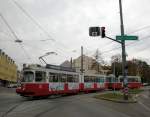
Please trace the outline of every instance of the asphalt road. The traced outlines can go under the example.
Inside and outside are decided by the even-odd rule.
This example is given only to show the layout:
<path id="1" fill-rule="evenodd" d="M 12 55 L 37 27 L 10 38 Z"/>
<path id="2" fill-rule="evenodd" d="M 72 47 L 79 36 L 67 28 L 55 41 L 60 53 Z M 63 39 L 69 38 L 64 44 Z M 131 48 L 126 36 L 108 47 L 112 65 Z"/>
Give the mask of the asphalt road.
<path id="1" fill-rule="evenodd" d="M 93 98 L 93 96 L 98 93 L 84 94 L 61 97 L 54 97 L 54 96 L 47 99 L 34 100 L 30 99 L 23 98 L 16 94 L 14 90 L 2 88 L 0 86 L 0 117 L 149 117 L 150 115 L 150 92 L 147 90 L 141 94 L 138 98 L 138 103 L 127 104 L 123 103 L 116 103 L 108 101 L 100 100 Z"/>

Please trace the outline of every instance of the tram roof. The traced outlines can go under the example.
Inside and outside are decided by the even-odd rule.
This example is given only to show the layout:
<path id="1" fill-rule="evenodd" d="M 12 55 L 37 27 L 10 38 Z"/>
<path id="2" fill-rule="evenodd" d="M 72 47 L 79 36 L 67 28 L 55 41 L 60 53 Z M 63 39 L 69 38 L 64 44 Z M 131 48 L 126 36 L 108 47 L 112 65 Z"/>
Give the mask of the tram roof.
<path id="1" fill-rule="evenodd" d="M 79 72 L 75 72 L 77 71 L 73 68 L 60 66 L 48 64 L 46 66 L 34 65 L 29 65 L 26 67 L 22 69 L 26 71 L 29 70 L 36 70 L 47 71 L 51 70 L 52 71 L 59 72 L 57 71 L 64 72 L 77 73 Z"/>
<path id="2" fill-rule="evenodd" d="M 62 71 L 75 72 L 76 72 L 75 68 L 67 67 L 60 66 L 49 64 L 47 64 L 46 67 L 48 69 L 53 69 Z"/>

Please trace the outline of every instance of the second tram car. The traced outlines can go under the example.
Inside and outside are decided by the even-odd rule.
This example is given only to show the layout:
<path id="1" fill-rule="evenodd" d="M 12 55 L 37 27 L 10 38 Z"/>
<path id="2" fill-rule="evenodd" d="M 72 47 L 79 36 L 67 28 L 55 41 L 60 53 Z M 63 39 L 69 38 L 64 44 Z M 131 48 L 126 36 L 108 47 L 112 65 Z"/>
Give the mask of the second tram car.
<path id="1" fill-rule="evenodd" d="M 120 82 L 118 78 L 113 75 L 108 75 L 106 78 L 106 84 L 108 89 L 114 89 L 119 90 L 123 88 L 123 86 L 122 82 Z"/>

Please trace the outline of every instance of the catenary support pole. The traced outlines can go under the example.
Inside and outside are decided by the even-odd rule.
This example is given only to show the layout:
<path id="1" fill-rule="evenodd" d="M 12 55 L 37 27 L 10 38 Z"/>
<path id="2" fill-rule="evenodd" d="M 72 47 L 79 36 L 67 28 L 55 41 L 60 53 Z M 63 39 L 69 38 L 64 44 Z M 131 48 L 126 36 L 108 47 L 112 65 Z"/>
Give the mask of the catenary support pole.
<path id="1" fill-rule="evenodd" d="M 127 80 L 128 82 L 127 77 L 127 72 L 126 59 L 125 44 L 125 40 L 122 40 L 122 69 L 123 77 L 124 81 L 123 79 L 124 93 L 124 99 L 127 100 L 128 100 L 128 85 L 127 87 L 128 83 Z M 121 36 L 124 36 L 124 26 L 123 21 L 122 6 L 122 0 L 119 0 L 119 4 L 120 14 L 120 20 L 121 26 L 120 24 L 121 28 Z"/>

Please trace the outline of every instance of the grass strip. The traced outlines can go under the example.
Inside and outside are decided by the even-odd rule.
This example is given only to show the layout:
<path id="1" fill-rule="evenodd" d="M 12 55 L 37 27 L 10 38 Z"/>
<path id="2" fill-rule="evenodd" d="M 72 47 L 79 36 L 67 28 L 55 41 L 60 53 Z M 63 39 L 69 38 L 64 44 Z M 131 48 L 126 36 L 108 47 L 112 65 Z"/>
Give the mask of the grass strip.
<path id="1" fill-rule="evenodd" d="M 144 91 L 143 89 L 129 89 L 129 94 L 138 94 Z"/>

